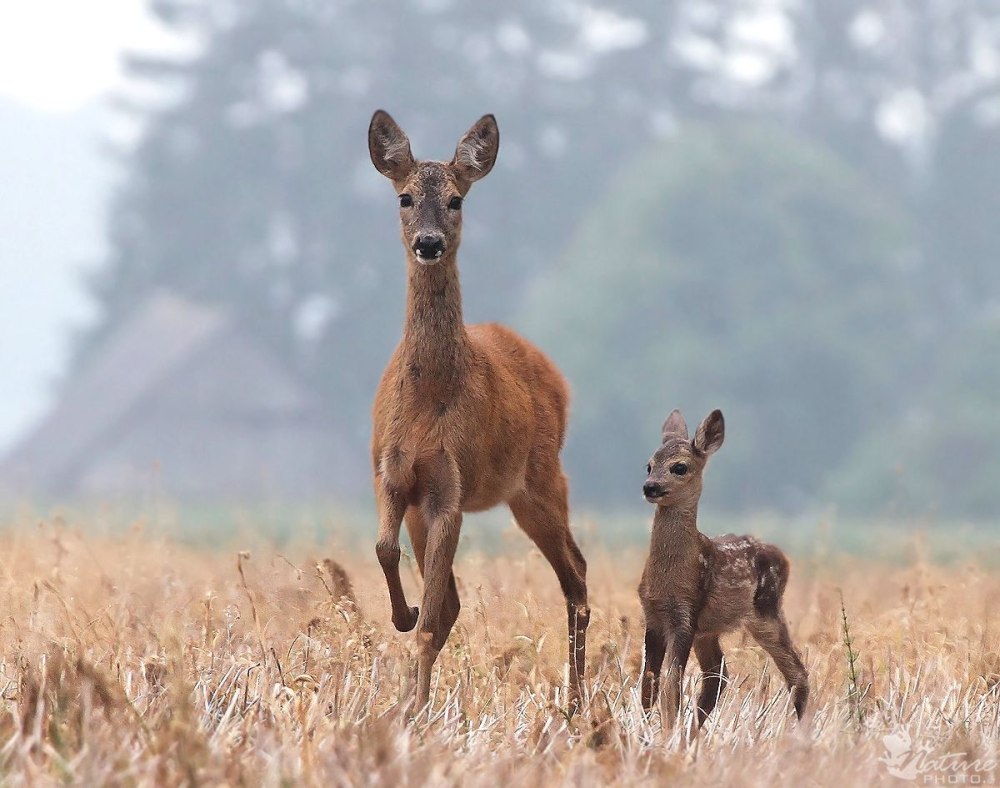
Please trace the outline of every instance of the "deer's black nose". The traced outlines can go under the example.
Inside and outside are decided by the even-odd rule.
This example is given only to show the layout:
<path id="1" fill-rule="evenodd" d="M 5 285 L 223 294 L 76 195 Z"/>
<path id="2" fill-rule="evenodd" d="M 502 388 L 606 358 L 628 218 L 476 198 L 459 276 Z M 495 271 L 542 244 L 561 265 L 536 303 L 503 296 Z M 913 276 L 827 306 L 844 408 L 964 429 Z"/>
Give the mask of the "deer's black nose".
<path id="1" fill-rule="evenodd" d="M 413 249 L 417 256 L 426 260 L 432 260 L 440 257 L 443 253 L 445 247 L 443 237 L 439 234 L 422 234 L 418 235 L 413 245 Z"/>
<path id="2" fill-rule="evenodd" d="M 643 493 L 646 497 L 655 498 L 662 496 L 665 492 L 662 486 L 653 482 L 646 482 L 643 487 Z"/>

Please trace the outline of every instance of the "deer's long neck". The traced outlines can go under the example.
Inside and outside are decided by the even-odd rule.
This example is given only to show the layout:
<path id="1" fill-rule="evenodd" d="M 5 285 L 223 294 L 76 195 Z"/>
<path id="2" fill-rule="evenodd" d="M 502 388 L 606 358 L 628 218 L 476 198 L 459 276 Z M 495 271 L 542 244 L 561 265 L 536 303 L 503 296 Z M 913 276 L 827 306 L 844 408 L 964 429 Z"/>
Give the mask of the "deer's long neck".
<path id="1" fill-rule="evenodd" d="M 697 528 L 697 503 L 692 507 L 658 506 L 654 515 L 651 539 L 651 556 L 656 556 L 663 560 L 670 562 L 690 557 L 698 553 L 700 549 L 700 537 Z"/>
<path id="2" fill-rule="evenodd" d="M 468 366 L 469 347 L 463 320 L 461 294 L 457 265 L 453 256 L 430 266 L 422 265 L 410 256 L 408 260 L 408 287 L 405 322 L 402 341 L 404 361 L 409 376 L 417 385 L 419 389 L 438 392 L 459 386 Z"/>

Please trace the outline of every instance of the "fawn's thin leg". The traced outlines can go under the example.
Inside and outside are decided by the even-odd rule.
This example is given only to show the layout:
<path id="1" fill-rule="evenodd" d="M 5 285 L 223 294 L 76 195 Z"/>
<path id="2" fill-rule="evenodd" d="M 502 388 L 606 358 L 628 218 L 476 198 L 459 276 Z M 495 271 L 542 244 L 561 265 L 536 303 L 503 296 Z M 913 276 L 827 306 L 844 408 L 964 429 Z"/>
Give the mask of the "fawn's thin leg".
<path id="1" fill-rule="evenodd" d="M 681 705 L 683 676 L 693 643 L 693 633 L 689 627 L 681 627 L 673 630 L 668 639 L 668 669 L 665 683 L 666 697 L 666 727 L 673 728 L 676 723 Z"/>
<path id="2" fill-rule="evenodd" d="M 659 695 L 659 688 L 660 674 L 666 651 L 666 639 L 664 634 L 657 629 L 647 627 L 645 634 L 641 697 L 643 709 L 647 712 L 651 710 Z"/>
<path id="3" fill-rule="evenodd" d="M 758 617 L 748 624 L 748 630 L 755 639 L 770 655 L 784 678 L 792 694 L 793 705 L 798 719 L 802 719 L 808 699 L 809 692 L 808 681 L 808 672 L 793 646 L 784 617 L 779 615 Z"/>
<path id="4" fill-rule="evenodd" d="M 380 477 L 376 477 L 376 485 L 375 492 L 379 517 L 379 529 L 376 547 L 376 554 L 385 576 L 392 610 L 392 621 L 398 631 L 410 631 L 417 622 L 418 609 L 407 605 L 400 578 L 399 567 L 400 554 L 399 535 L 401 523 L 406 507 L 406 501 L 400 493 L 389 488 Z"/>
<path id="5" fill-rule="evenodd" d="M 578 709 L 582 698 L 582 681 L 585 673 L 586 655 L 586 633 L 591 613 L 587 604 L 586 562 L 569 529 L 567 494 L 565 479 L 559 471 L 550 489 L 530 489 L 520 494 L 510 501 L 510 508 L 519 526 L 529 536 L 549 562 L 556 574 L 567 603 L 571 706 Z"/>
<path id="6" fill-rule="evenodd" d="M 728 682 L 723 653 L 717 636 L 696 637 L 694 644 L 694 648 L 696 656 L 702 669 L 702 685 L 698 701 L 698 726 L 702 726 L 715 707 Z"/>
<path id="7" fill-rule="evenodd" d="M 427 524 L 422 511 L 417 507 L 410 507 L 406 512 L 405 521 L 420 572 L 422 577 L 425 569 L 425 557 L 427 541 Z M 458 617 L 461 606 L 453 571 L 449 580 L 448 590 L 442 608 L 440 622 L 445 632 L 445 640 Z M 444 639 L 440 645 L 443 649 Z"/>

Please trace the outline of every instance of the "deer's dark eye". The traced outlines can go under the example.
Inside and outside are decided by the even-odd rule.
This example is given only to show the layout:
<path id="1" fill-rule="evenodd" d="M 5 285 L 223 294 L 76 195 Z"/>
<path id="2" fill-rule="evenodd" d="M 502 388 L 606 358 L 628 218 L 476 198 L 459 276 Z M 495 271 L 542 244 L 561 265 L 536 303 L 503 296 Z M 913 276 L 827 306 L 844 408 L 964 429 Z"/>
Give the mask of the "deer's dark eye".
<path id="1" fill-rule="evenodd" d="M 411 195 L 407 194 L 400 194 L 399 197 L 399 201 L 400 207 L 405 208 L 413 206 L 413 199 Z"/>
<path id="2" fill-rule="evenodd" d="M 651 464 L 647 464 L 646 471 L 647 471 L 647 475 L 651 474 L 652 468 Z"/>
<path id="3" fill-rule="evenodd" d="M 670 472 L 675 475 L 682 476 L 686 474 L 688 470 L 688 465 L 682 462 L 674 463 L 670 468 Z"/>
<path id="4" fill-rule="evenodd" d="M 455 195 L 449 202 L 447 207 L 451 210 L 457 210 L 461 209 L 463 201 L 461 197 Z"/>

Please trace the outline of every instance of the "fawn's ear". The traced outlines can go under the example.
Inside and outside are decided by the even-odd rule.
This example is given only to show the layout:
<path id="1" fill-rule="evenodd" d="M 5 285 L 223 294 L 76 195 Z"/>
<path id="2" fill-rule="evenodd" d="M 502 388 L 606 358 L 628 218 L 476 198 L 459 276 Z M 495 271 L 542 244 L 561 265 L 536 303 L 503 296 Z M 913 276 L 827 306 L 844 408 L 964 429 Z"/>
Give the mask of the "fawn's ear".
<path id="1" fill-rule="evenodd" d="M 369 128 L 368 137 L 371 160 L 378 171 L 394 181 L 404 180 L 410 173 L 415 164 L 407 136 L 389 114 L 382 110 L 377 110 L 373 115 Z"/>
<path id="2" fill-rule="evenodd" d="M 688 440 L 688 429 L 684 418 L 679 409 L 674 409 L 669 415 L 662 427 L 662 438 L 665 440 L 670 437 L 679 437 L 685 440 Z"/>
<path id="3" fill-rule="evenodd" d="M 697 428 L 693 442 L 693 446 L 699 451 L 707 455 L 711 455 L 721 447 L 724 441 L 725 431 L 725 425 L 722 412 L 717 409 L 711 412 Z"/>
<path id="4" fill-rule="evenodd" d="M 459 141 L 451 165 L 457 176 L 469 184 L 485 176 L 492 170 L 497 157 L 499 145 L 499 132 L 495 117 L 489 113 L 475 123 Z"/>

